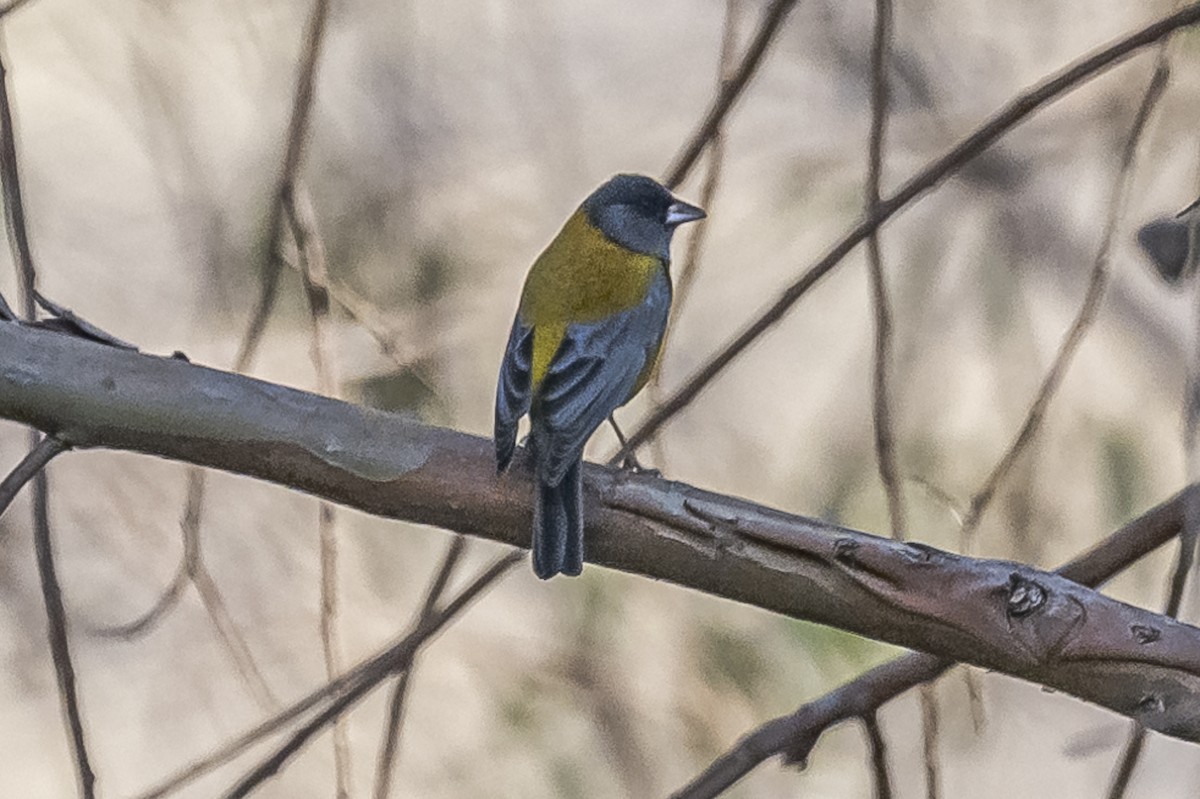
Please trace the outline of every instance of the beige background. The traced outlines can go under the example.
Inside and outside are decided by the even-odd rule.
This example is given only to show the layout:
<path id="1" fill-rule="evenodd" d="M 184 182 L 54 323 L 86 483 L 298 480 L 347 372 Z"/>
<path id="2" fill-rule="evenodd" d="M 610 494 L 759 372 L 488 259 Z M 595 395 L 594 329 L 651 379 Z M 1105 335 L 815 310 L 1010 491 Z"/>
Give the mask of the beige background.
<path id="1" fill-rule="evenodd" d="M 346 396 L 375 398 L 450 426 L 488 435 L 495 373 L 524 270 L 583 196 L 617 170 L 661 174 L 713 94 L 724 7 L 715 0 L 452 3 L 366 0 L 333 3 L 305 168 L 335 279 L 367 299 L 400 343 L 398 366 L 353 319 L 337 315 L 336 357 Z M 228 367 L 253 300 L 271 189 L 277 173 L 307 3 L 35 0 L 3 24 L 30 230 L 44 292 L 106 329 L 155 353 L 183 349 L 197 362 Z M 887 646 L 598 568 L 544 585 L 520 568 L 420 657 L 397 772 L 397 796 L 643 796 L 669 793 L 756 723 L 791 709 L 893 654 Z M 1116 161 L 1153 63 L 1145 53 L 1041 113 L 884 228 L 884 255 L 896 306 L 896 434 L 914 538 L 959 549 L 955 515 L 922 481 L 965 503 L 1012 437 L 1082 297 L 1115 183 Z M 1185 484 L 1180 408 L 1197 300 L 1157 284 L 1131 238 L 1138 223 L 1185 206 L 1196 196 L 1200 65 L 1196 33 L 1174 42 L 1174 76 L 1139 154 L 1132 194 L 1113 253 L 1111 291 L 1037 439 L 983 521 L 975 551 L 1052 566 Z M 103 796 L 131 796 L 264 716 L 234 672 L 193 591 L 157 629 L 129 644 L 99 638 L 91 630 L 143 613 L 175 572 L 185 483 L 182 466 L 118 453 L 75 453 L 52 465 L 52 515 L 90 740 Z M 872 3 L 802 2 L 727 128 L 727 159 L 694 292 L 677 316 L 660 378 L 674 388 L 859 218 L 865 169 Z M 671 477 L 871 531 L 888 530 L 873 459 L 870 418 L 871 321 L 864 258 L 860 249 L 667 428 L 650 459 Z M 885 193 L 948 148 L 1019 90 L 1099 44 L 1170 10 L 1167 2 L 898 2 L 894 99 L 884 175 Z M 213 474 L 203 536 L 205 558 L 273 691 L 286 702 L 321 682 L 315 502 L 278 488 Z M 1125 735 L 1121 719 L 999 676 L 984 676 L 986 724 L 974 729 L 961 670 L 939 683 L 945 796 L 1099 795 Z M 24 497 L 0 521 L 0 797 L 71 796 L 73 781 L 46 642 Z M 407 623 L 450 536 L 344 511 L 340 514 L 342 628 L 349 659 L 367 655 Z M 861 736 L 852 725 L 829 734 L 802 775 L 767 763 L 730 795 L 856 797 L 869 793 Z M 290 273 L 254 374 L 300 387 L 315 386 L 301 288 Z M 1191 797 L 1200 766 L 1196 747 L 1154 737 L 1130 796 Z M 921 796 L 919 714 L 909 695 L 882 713 L 900 796 Z M 268 797 L 332 796 L 332 752 L 326 735 L 260 793 Z M 356 793 L 367 796 L 384 709 L 380 694 L 351 717 Z M 1170 553 L 1158 554 L 1110 586 L 1120 598 L 1160 607 Z M 19 460 L 25 433 L 1 423 L 0 469 Z M 216 796 L 250 761 L 180 794 Z M 742 0 L 743 42 L 764 4 Z M 0 290 L 15 299 L 13 270 L 0 263 Z M 607 458 L 614 440 L 603 430 L 589 452 Z M 496 547 L 475 542 L 468 562 L 481 565 Z M 633 423 L 648 407 L 643 397 L 620 415 Z M 698 200 L 700 169 L 679 193 Z"/>

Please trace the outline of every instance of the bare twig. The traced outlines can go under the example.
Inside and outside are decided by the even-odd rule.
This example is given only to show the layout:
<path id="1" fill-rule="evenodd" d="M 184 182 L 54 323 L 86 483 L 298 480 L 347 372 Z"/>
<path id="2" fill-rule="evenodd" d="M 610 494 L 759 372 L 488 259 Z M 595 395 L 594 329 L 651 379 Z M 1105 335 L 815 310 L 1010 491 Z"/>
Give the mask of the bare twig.
<path id="1" fill-rule="evenodd" d="M 1051 365 L 1017 435 L 971 501 L 963 523 L 963 535 L 966 542 L 970 540 L 997 489 L 1028 444 L 1036 437 L 1050 402 L 1099 310 L 1110 276 L 1109 261 L 1112 243 L 1125 203 L 1131 180 L 1132 168 L 1137 149 L 1148 120 L 1168 81 L 1169 71 L 1165 60 L 1160 58 L 1141 102 L 1124 147 L 1099 251 L 1095 260 L 1084 300 Z"/>
<path id="2" fill-rule="evenodd" d="M 281 703 L 270 687 L 252 654 L 249 646 L 233 618 L 215 580 L 202 559 L 197 559 L 191 577 L 204 606 L 224 647 L 230 655 L 239 674 L 257 703 L 264 709 L 277 709 Z"/>
<path id="3" fill-rule="evenodd" d="M 690 783 L 672 795 L 673 799 L 714 799 L 768 758 L 782 754 L 789 764 L 803 764 L 812 748 L 826 730 L 845 720 L 868 717 L 897 695 L 939 675 L 952 664 L 924 654 L 911 654 L 886 663 L 802 706 L 794 713 L 771 720 L 743 738 L 732 748 L 718 758 Z"/>
<path id="4" fill-rule="evenodd" d="M 906 516 L 895 448 L 895 435 L 892 420 L 889 375 L 891 365 L 893 334 L 892 312 L 884 270 L 880 232 L 877 227 L 866 239 L 874 328 L 874 350 L 872 384 L 872 410 L 875 451 L 877 466 L 886 497 L 892 537 L 902 541 L 906 536 Z M 865 211 L 867 216 L 875 215 L 880 204 L 884 146 L 889 110 L 889 71 L 893 10 L 891 0 L 876 0 L 871 61 L 871 117 L 869 137 Z M 928 799 L 937 799 L 939 782 L 936 740 L 938 725 L 937 702 L 932 686 L 927 684 L 921 691 L 923 751 Z M 872 715 L 865 719 L 869 732 L 878 736 L 878 720 Z M 872 746 L 872 757 L 884 758 L 882 747 Z"/>
<path id="5" fill-rule="evenodd" d="M 302 183 L 295 180 L 292 191 L 283 196 L 284 211 L 295 247 L 312 323 L 311 356 L 315 371 L 318 391 L 327 396 L 337 396 L 338 388 L 329 341 L 329 296 L 324 287 L 328 281 L 324 244 L 318 232 L 315 212 L 309 196 Z M 320 558 L 320 634 L 327 676 L 331 680 L 341 672 L 343 658 L 338 627 L 338 554 L 336 536 L 337 511 L 332 503 L 320 500 L 317 509 L 317 524 Z M 334 723 L 332 739 L 335 757 L 336 791 L 339 799 L 346 799 L 350 794 L 351 759 L 347 726 L 344 718 L 337 718 Z"/>
<path id="6" fill-rule="evenodd" d="M 272 776 L 319 731 L 346 712 L 389 676 L 410 667 L 417 652 L 426 641 L 439 631 L 463 609 L 482 591 L 523 559 L 524 552 L 514 551 L 500 558 L 458 595 L 444 608 L 417 625 L 405 639 L 388 653 L 388 657 L 377 663 L 372 663 L 346 692 L 331 702 L 329 706 L 294 734 L 280 747 L 251 771 L 226 794 L 226 799 L 243 799 Z"/>
<path id="7" fill-rule="evenodd" d="M 206 482 L 205 470 L 192 466 L 188 471 L 188 490 L 180 526 L 183 542 L 183 550 L 179 567 L 171 582 L 147 612 L 125 624 L 97 628 L 93 631 L 101 636 L 125 640 L 130 640 L 149 633 L 179 602 L 188 583 L 194 585 L 218 638 L 224 646 L 247 689 L 263 709 L 276 709 L 280 705 L 261 671 L 225 602 L 218 585 L 202 558 L 200 530 Z"/>
<path id="8" fill-rule="evenodd" d="M 708 231 L 708 220 L 704 219 L 693 225 L 679 269 L 675 271 L 672 307 L 666 339 L 669 340 L 673 328 L 678 324 L 697 275 L 699 262 Z M 714 129 L 707 151 L 707 167 L 700 193 L 699 203 L 712 217 L 715 198 L 723 169 L 725 154 L 725 139 L 722 123 Z M 734 67 L 733 61 L 737 36 L 739 0 L 726 0 L 724 24 L 718 62 L 717 89 L 719 94 L 731 80 Z M 662 402 L 661 379 L 664 369 L 661 359 L 651 377 L 647 392 L 653 404 Z M 655 441 L 654 461 L 662 466 L 665 460 L 660 441 Z M 610 415 L 610 421 L 618 435 L 619 444 L 623 449 L 626 444 L 623 434 L 618 431 L 615 420 Z M 664 340 L 662 352 L 667 353 L 671 351 Z"/>
<path id="9" fill-rule="evenodd" d="M 940 794 L 940 784 L 938 750 L 938 744 L 940 736 L 940 714 L 936 696 L 936 681 L 930 681 L 921 685 L 919 694 L 922 724 L 922 755 L 927 799 L 937 799 Z"/>
<path id="10" fill-rule="evenodd" d="M 48 435 L 43 437 L 29 451 L 13 470 L 0 483 L 0 517 L 3 514 L 24 485 L 30 481 L 51 459 L 68 449 L 67 445 L 56 437 Z"/>
<path id="11" fill-rule="evenodd" d="M 761 22 L 737 67 L 722 85 L 697 129 L 682 148 L 667 171 L 664 183 L 668 188 L 675 188 L 686 178 L 705 148 L 719 132 L 722 122 L 759 68 L 766 53 L 790 12 L 797 5 L 797 0 L 774 0 L 765 12 Z"/>
<path id="12" fill-rule="evenodd" d="M 707 234 L 708 220 L 702 220 L 692 227 L 688 245 L 675 278 L 672 320 L 678 320 L 694 282 L 700 257 Z M 739 0 L 726 0 L 725 14 L 717 75 L 718 95 L 725 90 L 733 78 L 733 60 L 737 36 Z M 707 169 L 700 192 L 699 203 L 712 217 L 713 204 L 724 163 L 724 136 L 722 119 L 713 130 L 708 148 Z M 656 371 L 654 384 L 658 383 Z"/>
<path id="13" fill-rule="evenodd" d="M 335 303 L 365 332 L 376 342 L 380 352 L 397 366 L 406 369 L 432 393 L 433 389 L 432 382 L 422 362 L 436 353 L 445 346 L 444 342 L 430 342 L 395 329 L 375 305 L 343 283 L 337 281 L 327 274 L 322 284 L 318 276 L 310 275 L 313 285 L 319 288 Z M 287 259 L 286 263 L 299 272 L 301 266 L 292 259 Z"/>
<path id="14" fill-rule="evenodd" d="M 878 719 L 878 713 L 873 711 L 863 716 L 864 731 L 868 746 L 872 771 L 875 799 L 892 799 L 892 792 L 887 755 L 887 747 Z"/>
<path id="15" fill-rule="evenodd" d="M 190 582 L 190 572 L 185 558 L 181 560 L 170 583 L 158 596 L 152 605 L 141 615 L 127 622 L 113 625 L 94 625 L 89 630 L 92 634 L 102 637 L 128 641 L 136 639 L 151 631 L 166 614 L 176 606 Z"/>
<path id="16" fill-rule="evenodd" d="M 34 477 L 33 490 L 35 550 L 44 604 L 47 612 L 48 636 L 57 678 L 60 700 L 70 733 L 70 741 L 75 763 L 80 796 L 89 799 L 95 795 L 95 776 L 90 763 L 81 714 L 75 672 L 70 652 L 66 617 L 61 588 L 56 573 L 49 518 L 48 498 L 49 490 L 45 470 L 39 470 Z"/>
<path id="17" fill-rule="evenodd" d="M 398 677 L 389 700 L 389 708 L 383 741 L 377 757 L 374 799 L 388 799 L 399 743 L 399 734 L 408 687 L 413 669 L 410 664 Z M 443 594 L 466 547 L 467 538 L 459 534 L 454 536 L 441 565 L 426 593 L 424 601 L 414 622 L 414 626 L 419 627 L 428 622 Z"/>
<path id="18" fill-rule="evenodd" d="M 235 371 L 245 371 L 253 361 L 277 295 L 281 263 L 280 250 L 285 230 L 285 209 L 294 191 L 308 130 L 317 65 L 324 37 L 324 32 L 329 10 L 329 0 L 315 0 L 304 42 L 293 101 L 280 177 L 273 198 L 269 217 L 266 256 L 259 297 L 235 360 Z"/>
<path id="19" fill-rule="evenodd" d="M 1143 751 L 1146 740 L 1146 728 L 1136 724 L 1132 729 L 1124 747 L 1107 794 L 1108 799 L 1119 799 L 1125 795 Z"/>
<path id="20" fill-rule="evenodd" d="M 70 735 L 70 741 L 80 796 L 89 799 L 95 795 L 95 776 L 90 763 L 83 726 L 73 663 L 71 658 L 64 604 L 53 558 L 53 545 L 49 519 L 49 482 L 44 465 L 65 446 L 51 435 L 39 440 L 37 431 L 30 430 L 30 453 L 14 473 L 21 478 L 22 467 L 43 461 L 32 473 L 32 496 L 35 550 L 44 605 L 47 615 L 47 632 L 57 680 L 59 698 Z M 29 243 L 22 196 L 15 139 L 14 120 L 8 92 L 7 60 L 0 41 L 0 191 L 3 195 L 7 235 L 17 269 L 22 316 L 29 321 L 35 321 L 37 275 Z"/>
<path id="21" fill-rule="evenodd" d="M 1161 19 L 1068 66 L 1031 89 L 1017 96 L 951 150 L 904 183 L 895 193 L 881 201 L 876 211 L 858 222 L 818 261 L 782 292 L 779 298 L 660 405 L 628 436 L 628 445 L 609 460 L 610 465 L 616 465 L 631 451 L 646 441 L 696 397 L 743 352 L 763 334 L 781 320 L 794 305 L 822 278 L 832 270 L 862 241 L 891 217 L 984 151 L 1002 135 L 1041 108 L 1121 61 L 1143 47 L 1156 43 L 1176 30 L 1200 22 L 1200 3 L 1196 3 Z"/>
<path id="22" fill-rule="evenodd" d="M 840 722 L 853 718 L 866 718 L 900 694 L 937 678 L 955 664 L 922 652 L 903 656 L 870 670 L 826 694 L 803 705 L 793 713 L 769 721 L 744 737 L 689 784 L 674 794 L 675 799 L 710 799 L 719 795 L 767 759 L 781 754 L 789 764 L 803 764 L 823 733 Z M 1088 551 L 1077 557 L 1058 570 L 1058 574 L 1085 585 L 1099 585 L 1159 547 L 1179 536 L 1184 529 L 1187 504 L 1200 500 L 1200 485 L 1194 485 L 1130 522 Z"/>
<path id="23" fill-rule="evenodd" d="M 8 90 L 7 59 L 0 42 L 0 191 L 3 195 L 7 236 L 17 269 L 19 286 L 19 302 L 21 314 L 26 320 L 34 321 L 36 313 L 35 296 L 37 277 L 28 237 L 16 149 L 14 123 Z"/>
<path id="24" fill-rule="evenodd" d="M 876 460 L 887 499 L 893 537 L 903 541 L 905 534 L 905 514 L 894 444 L 894 432 L 891 419 L 888 375 L 891 363 L 892 339 L 892 314 L 884 272 L 879 229 L 874 229 L 867 238 L 869 272 L 874 320 L 873 418 Z M 880 202 L 880 189 L 889 100 L 888 73 L 893 10 L 891 0 L 876 0 L 872 55 L 871 123 L 868 152 L 868 174 L 866 192 L 866 213 L 869 217 L 876 212 Z"/>
<path id="25" fill-rule="evenodd" d="M 50 315 L 50 319 L 43 320 L 42 325 L 48 327 L 52 321 L 57 328 L 103 344 L 129 350 L 138 350 L 137 346 L 120 339 L 86 320 L 67 308 L 46 298 L 35 289 L 33 295 L 35 303 Z"/>

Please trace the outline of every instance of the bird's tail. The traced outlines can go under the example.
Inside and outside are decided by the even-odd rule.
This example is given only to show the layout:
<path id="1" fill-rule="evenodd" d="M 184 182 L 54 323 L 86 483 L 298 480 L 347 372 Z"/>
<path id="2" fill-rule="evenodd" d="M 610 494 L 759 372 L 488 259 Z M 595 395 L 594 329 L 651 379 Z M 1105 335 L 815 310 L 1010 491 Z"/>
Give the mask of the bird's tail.
<path id="1" fill-rule="evenodd" d="M 567 470 L 559 485 L 548 485 L 537 479 L 533 523 L 532 546 L 534 572 L 540 579 L 548 579 L 559 573 L 573 576 L 581 574 L 583 563 L 582 483 L 581 478 L 582 460 L 578 460 Z"/>

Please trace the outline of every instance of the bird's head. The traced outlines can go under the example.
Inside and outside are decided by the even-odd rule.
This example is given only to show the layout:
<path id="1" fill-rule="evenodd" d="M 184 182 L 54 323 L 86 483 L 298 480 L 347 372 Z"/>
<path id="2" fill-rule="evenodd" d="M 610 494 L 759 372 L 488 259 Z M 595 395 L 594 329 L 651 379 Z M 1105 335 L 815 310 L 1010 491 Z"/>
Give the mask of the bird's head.
<path id="1" fill-rule="evenodd" d="M 583 202 L 582 209 L 590 222 L 608 238 L 632 251 L 669 260 L 669 246 L 674 229 L 684 223 L 705 218 L 705 212 L 699 208 L 677 199 L 663 186 L 648 176 L 620 173 L 598 188 Z"/>

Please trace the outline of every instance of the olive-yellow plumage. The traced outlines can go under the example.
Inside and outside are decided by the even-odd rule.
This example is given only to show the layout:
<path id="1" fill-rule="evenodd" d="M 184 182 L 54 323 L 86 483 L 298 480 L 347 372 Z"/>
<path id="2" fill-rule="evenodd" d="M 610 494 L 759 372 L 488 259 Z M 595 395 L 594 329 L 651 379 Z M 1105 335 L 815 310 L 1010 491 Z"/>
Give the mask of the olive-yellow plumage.
<path id="1" fill-rule="evenodd" d="M 658 257 L 630 252 L 607 237 L 588 221 L 584 210 L 578 210 L 568 220 L 561 231 L 531 267 L 522 294 L 518 312 L 522 322 L 534 329 L 531 378 L 533 390 L 536 391 L 561 343 L 568 324 L 596 322 L 636 306 L 645 300 L 650 283 L 666 266 Z M 643 380 L 634 388 L 634 394 L 645 385 Z"/>
<path id="2" fill-rule="evenodd" d="M 679 201 L 651 178 L 619 174 L 589 196 L 535 262 L 528 273 L 499 374 L 495 414 L 495 441 L 498 469 L 505 469 L 514 455 L 519 419 L 527 413 L 532 421 L 529 442 L 536 468 L 532 547 L 535 574 L 544 579 L 559 573 L 579 575 L 583 564 L 582 453 L 588 438 L 607 417 L 641 390 L 657 363 L 667 323 L 672 291 L 668 269 L 671 234 L 677 225 L 703 217 L 702 210 Z"/>

